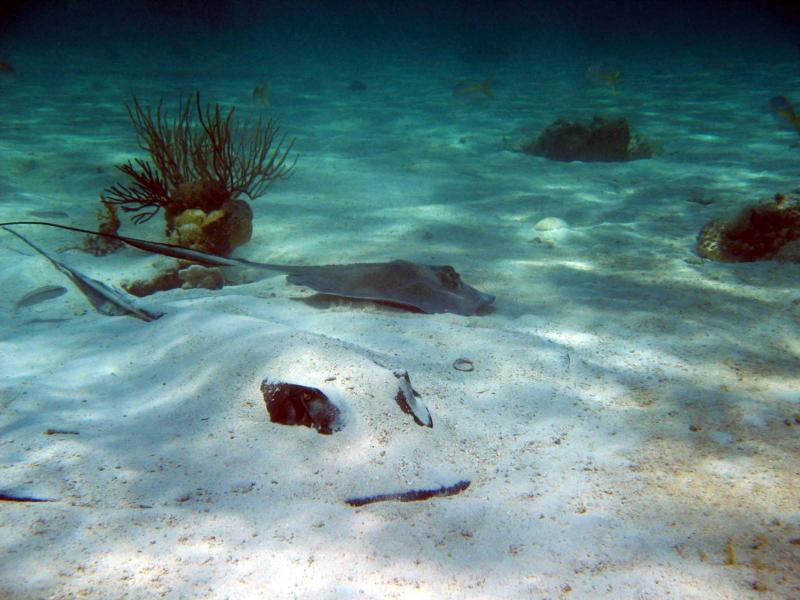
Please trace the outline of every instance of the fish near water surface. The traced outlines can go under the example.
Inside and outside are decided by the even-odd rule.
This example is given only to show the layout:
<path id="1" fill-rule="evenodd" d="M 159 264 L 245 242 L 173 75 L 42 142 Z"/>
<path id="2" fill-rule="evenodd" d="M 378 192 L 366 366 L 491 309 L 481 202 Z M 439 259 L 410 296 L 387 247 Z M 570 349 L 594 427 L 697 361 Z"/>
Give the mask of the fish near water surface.
<path id="1" fill-rule="evenodd" d="M 258 83 L 254 88 L 252 94 L 253 101 L 257 104 L 262 107 L 270 107 L 271 105 L 270 100 L 269 87 L 267 83 Z"/>
<path id="2" fill-rule="evenodd" d="M 493 78 L 491 77 L 479 83 L 468 81 L 460 82 L 453 87 L 453 97 L 479 96 L 482 95 L 493 100 L 496 97 L 492 88 Z"/>
<path id="3" fill-rule="evenodd" d="M 596 63 L 588 67 L 587 71 L 592 78 L 601 83 L 608 85 L 611 89 L 612 95 L 616 97 L 617 93 L 617 84 L 621 73 L 618 70 L 612 69 L 601 63 Z"/>
<path id="4" fill-rule="evenodd" d="M 784 128 L 790 129 L 800 135 L 800 117 L 796 112 L 793 103 L 785 96 L 779 95 L 771 98 L 769 105 L 770 111 L 776 122 Z"/>

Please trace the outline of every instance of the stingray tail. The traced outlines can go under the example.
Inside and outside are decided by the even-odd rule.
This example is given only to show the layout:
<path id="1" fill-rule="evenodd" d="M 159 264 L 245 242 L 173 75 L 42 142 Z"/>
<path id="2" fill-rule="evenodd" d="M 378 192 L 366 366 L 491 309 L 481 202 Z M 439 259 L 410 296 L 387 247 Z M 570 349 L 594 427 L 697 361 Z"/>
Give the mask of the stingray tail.
<path id="1" fill-rule="evenodd" d="M 160 318 L 164 313 L 151 312 L 137 306 L 121 292 L 85 275 L 63 263 L 57 260 L 48 253 L 17 232 L 5 226 L 5 224 L 0 224 L 2 228 L 15 236 L 28 245 L 45 258 L 72 281 L 79 290 L 98 312 L 111 316 L 129 315 L 147 322 Z"/>
<path id="2" fill-rule="evenodd" d="M 45 226 L 92 235 L 118 240 L 128 245 L 138 249 L 200 264 L 204 266 L 236 267 L 243 266 L 273 271 L 290 272 L 291 268 L 285 266 L 259 263 L 237 258 L 225 257 L 172 244 L 156 242 L 85 229 L 56 223 L 37 221 L 16 221 L 0 223 L 0 227 L 15 225 L 30 225 Z"/>

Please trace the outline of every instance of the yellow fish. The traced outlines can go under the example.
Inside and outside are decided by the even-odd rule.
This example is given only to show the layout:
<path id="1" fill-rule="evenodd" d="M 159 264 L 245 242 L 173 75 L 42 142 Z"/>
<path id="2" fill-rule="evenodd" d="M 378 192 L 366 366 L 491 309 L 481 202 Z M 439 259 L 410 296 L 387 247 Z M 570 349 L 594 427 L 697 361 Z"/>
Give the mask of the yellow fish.
<path id="1" fill-rule="evenodd" d="M 788 125 L 795 131 L 800 134 L 800 117 L 796 113 L 792 102 L 784 96 L 780 95 L 770 99 L 770 111 L 778 123 L 784 126 Z"/>
<path id="2" fill-rule="evenodd" d="M 266 107 L 270 107 L 269 89 L 268 84 L 264 83 L 260 83 L 253 88 L 252 96 L 255 102 L 260 105 Z"/>
<path id="3" fill-rule="evenodd" d="M 617 70 L 608 69 L 605 65 L 599 63 L 592 65 L 587 69 L 590 75 L 598 81 L 609 85 L 613 96 L 617 96 L 617 83 L 621 73 Z"/>
<path id="4" fill-rule="evenodd" d="M 491 87 L 493 80 L 492 76 L 480 83 L 463 82 L 456 85 L 453 90 L 453 96 L 463 96 L 475 94 L 482 94 L 487 97 L 493 99 L 496 97 Z"/>

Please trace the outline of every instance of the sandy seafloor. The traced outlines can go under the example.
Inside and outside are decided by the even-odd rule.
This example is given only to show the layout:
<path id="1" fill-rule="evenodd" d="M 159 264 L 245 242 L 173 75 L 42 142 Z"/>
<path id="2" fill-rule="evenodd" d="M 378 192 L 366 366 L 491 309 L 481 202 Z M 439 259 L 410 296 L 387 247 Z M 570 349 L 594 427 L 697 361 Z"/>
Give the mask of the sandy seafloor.
<path id="1" fill-rule="evenodd" d="M 254 202 L 256 233 L 236 255 L 263 262 L 317 264 L 404 259 L 454 266 L 468 283 L 497 296 L 494 313 L 475 317 L 412 314 L 362 304 L 302 302 L 312 292 L 286 284 L 281 274 L 219 291 L 173 290 L 141 301 L 167 314 L 153 323 L 98 314 L 51 264 L 5 232 L 0 241 L 0 490 L 49 499 L 50 503 L 3 503 L 0 509 L 0 596 L 12 598 L 644 598 L 800 598 L 800 389 L 800 266 L 791 263 L 721 264 L 703 260 L 694 253 L 695 236 L 705 221 L 799 184 L 796 136 L 778 129 L 765 108 L 770 95 L 800 93 L 796 61 L 737 63 L 712 58 L 677 58 L 671 65 L 623 61 L 619 96 L 585 77 L 583 59 L 562 68 L 522 61 L 493 69 L 496 100 L 452 97 L 452 82 L 485 76 L 454 61 L 357 65 L 351 72 L 274 62 L 267 72 L 225 69 L 224 56 L 199 75 L 157 66 L 147 72 L 86 66 L 87 56 L 64 57 L 58 78 L 20 51 L 14 76 L 1 80 L 0 220 L 36 218 L 34 211 L 56 211 L 46 219 L 92 228 L 100 190 L 118 180 L 113 164 L 140 155 L 123 107 L 130 89 L 149 102 L 202 89 L 207 99 L 236 105 L 243 117 L 257 114 L 249 93 L 264 78 L 271 84 L 271 113 L 297 141 L 297 173 Z M 661 148 L 653 159 L 621 164 L 556 163 L 506 150 L 506 141 L 523 129 L 536 134 L 557 117 L 587 118 L 622 115 Z M 348 420 L 335 435 L 269 423 L 258 386 L 266 376 L 323 386 L 344 401 Z M 78 250 L 80 234 L 22 226 L 20 231 L 77 270 L 111 284 L 150 273 L 170 261 L 127 249 L 100 259 Z M 472 485 L 459 495 L 414 503 L 385 502 L 352 509 L 343 500 L 352 496 L 450 484 L 464 478 Z M 419 427 L 393 403 L 394 377 L 375 362 L 406 369 L 434 419 L 433 429 Z M 22 295 L 42 285 L 64 285 L 68 294 L 30 307 L 13 309 Z M 126 234 L 162 240 L 161 216 L 144 226 L 124 225 Z M 546 216 L 565 220 L 566 228 L 541 232 L 534 226 Z M 453 370 L 459 356 L 473 360 L 474 372 Z M 347 90 L 354 77 L 368 84 L 364 92 Z M 44 435 L 48 428 L 79 431 L 79 435 Z"/>

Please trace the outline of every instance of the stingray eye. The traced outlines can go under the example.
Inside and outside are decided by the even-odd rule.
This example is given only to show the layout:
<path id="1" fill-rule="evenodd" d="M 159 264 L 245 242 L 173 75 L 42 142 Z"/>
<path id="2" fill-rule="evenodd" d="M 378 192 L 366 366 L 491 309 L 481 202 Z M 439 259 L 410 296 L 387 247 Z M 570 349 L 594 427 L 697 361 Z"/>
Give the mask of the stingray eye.
<path id="1" fill-rule="evenodd" d="M 441 272 L 440 279 L 442 284 L 452 289 L 460 289 L 461 285 L 461 280 L 460 276 L 452 266 L 443 266 Z"/>

